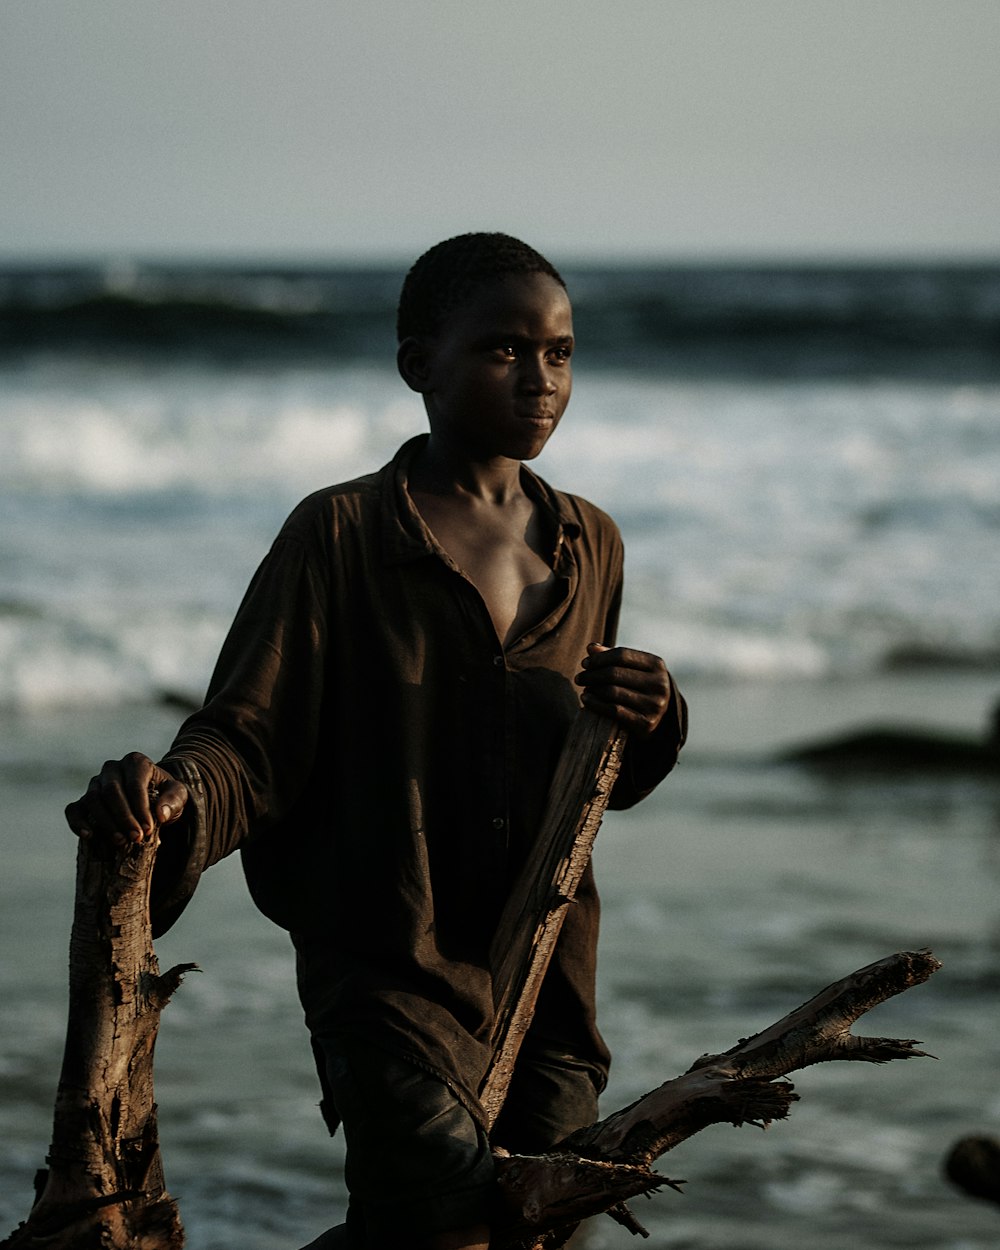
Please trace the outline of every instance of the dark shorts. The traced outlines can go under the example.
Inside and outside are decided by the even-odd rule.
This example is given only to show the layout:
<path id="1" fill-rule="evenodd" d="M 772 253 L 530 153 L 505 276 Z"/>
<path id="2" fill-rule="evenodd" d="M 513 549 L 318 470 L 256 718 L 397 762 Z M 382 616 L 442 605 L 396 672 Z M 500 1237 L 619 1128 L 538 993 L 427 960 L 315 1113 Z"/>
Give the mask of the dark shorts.
<path id="1" fill-rule="evenodd" d="M 494 1172 L 490 1144 L 482 1127 L 448 1086 L 432 1074 L 367 1042 L 339 1036 L 313 1039 L 318 1061 L 323 1064 L 326 1090 L 343 1125 L 347 1149 L 345 1177 L 350 1194 L 348 1221 L 354 1242 L 371 1250 L 415 1244 L 436 1233 L 490 1222 L 494 1192 Z M 536 1153 L 546 1150 L 575 1129 L 594 1122 L 597 1108 L 595 1077 L 589 1066 L 558 1055 L 523 1055 L 508 1098 L 494 1131 L 494 1142 L 516 1153 Z"/>

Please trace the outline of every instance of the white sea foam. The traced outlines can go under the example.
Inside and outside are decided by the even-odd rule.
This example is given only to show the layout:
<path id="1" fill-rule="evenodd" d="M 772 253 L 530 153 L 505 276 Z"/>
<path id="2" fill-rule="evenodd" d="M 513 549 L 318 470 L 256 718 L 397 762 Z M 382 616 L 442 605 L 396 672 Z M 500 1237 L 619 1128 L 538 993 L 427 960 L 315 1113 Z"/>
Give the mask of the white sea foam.
<path id="1" fill-rule="evenodd" d="M 370 381 L 351 375 L 339 379 L 320 375 L 265 377 L 166 370 L 143 379 L 129 374 L 98 380 L 95 393 L 75 386 L 71 377 L 33 387 L 25 381 L 1 402 L 5 449 L 0 481 L 16 490 L 81 491 L 96 499 L 190 489 L 212 496 L 232 494 L 251 496 L 262 487 L 293 492 L 322 484 L 323 465 L 338 480 L 371 467 L 365 454 L 392 445 L 392 432 L 415 420 L 413 409 L 401 415 L 380 374 Z"/>
<path id="2" fill-rule="evenodd" d="M 707 383 L 598 373 L 583 374 L 562 427 L 536 468 L 553 482 L 590 498 L 617 517 L 626 540 L 628 581 L 622 637 L 665 654 L 676 671 L 766 679 L 870 670 L 898 650 L 992 658 L 1000 648 L 996 587 L 1000 465 L 1000 388 L 884 381 Z M 148 697 L 162 688 L 203 689 L 219 642 L 248 578 L 283 517 L 306 492 L 375 468 L 424 423 L 420 405 L 389 368 L 300 367 L 258 369 L 184 365 L 146 367 L 49 360 L 0 372 L 3 595 L 0 599 L 0 706 Z"/>

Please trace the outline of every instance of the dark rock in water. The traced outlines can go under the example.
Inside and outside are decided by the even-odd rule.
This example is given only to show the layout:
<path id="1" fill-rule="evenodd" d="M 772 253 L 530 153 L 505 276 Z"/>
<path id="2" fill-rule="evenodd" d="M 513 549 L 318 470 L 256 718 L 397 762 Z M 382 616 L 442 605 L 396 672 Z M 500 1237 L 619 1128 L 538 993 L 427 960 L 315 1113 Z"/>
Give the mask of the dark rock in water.
<path id="1" fill-rule="evenodd" d="M 944 1171 L 950 1181 L 971 1196 L 995 1203 L 1000 1205 L 1000 1141 L 994 1138 L 970 1136 L 957 1142 L 945 1160 Z"/>
<path id="2" fill-rule="evenodd" d="M 194 696 L 177 690 L 165 689 L 158 692 L 157 700 L 161 706 L 179 711 L 185 715 L 189 715 L 201 709 L 202 702 Z"/>
<path id="3" fill-rule="evenodd" d="M 780 761 L 833 770 L 852 770 L 870 772 L 968 773 L 1000 777 L 1000 746 L 996 741 L 925 731 L 876 727 L 792 749 L 779 756 Z"/>
<path id="4" fill-rule="evenodd" d="M 886 726 L 875 726 L 826 740 L 790 749 L 779 756 L 779 762 L 800 764 L 832 771 L 852 771 L 866 773 L 974 774 L 1000 778 L 1000 700 L 991 711 L 983 737 L 944 732 L 939 730 Z"/>

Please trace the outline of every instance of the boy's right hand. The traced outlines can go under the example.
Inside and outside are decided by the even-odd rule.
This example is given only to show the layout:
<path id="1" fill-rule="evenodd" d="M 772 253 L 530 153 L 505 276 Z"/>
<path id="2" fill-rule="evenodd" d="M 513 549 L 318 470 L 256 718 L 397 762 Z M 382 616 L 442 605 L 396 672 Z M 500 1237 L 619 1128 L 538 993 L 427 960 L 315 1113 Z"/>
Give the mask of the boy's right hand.
<path id="1" fill-rule="evenodd" d="M 98 775 L 92 778 L 85 795 L 65 808 L 65 816 L 71 830 L 81 837 L 106 837 L 118 846 L 149 841 L 158 826 L 173 823 L 181 816 L 189 796 L 188 788 L 140 752 L 133 752 L 120 760 L 106 762 Z"/>

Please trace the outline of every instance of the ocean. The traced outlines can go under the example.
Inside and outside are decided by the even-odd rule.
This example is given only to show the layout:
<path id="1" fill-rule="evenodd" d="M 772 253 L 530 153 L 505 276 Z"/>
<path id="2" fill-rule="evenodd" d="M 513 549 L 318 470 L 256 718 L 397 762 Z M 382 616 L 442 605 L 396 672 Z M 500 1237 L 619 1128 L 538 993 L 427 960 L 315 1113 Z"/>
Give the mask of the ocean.
<path id="1" fill-rule="evenodd" d="M 778 1018 L 833 980 L 894 950 L 932 947 L 945 966 L 928 984 L 873 1012 L 868 1031 L 921 1039 L 937 1058 L 879 1068 L 827 1065 L 798 1075 L 801 1103 L 768 1133 L 715 1127 L 660 1161 L 689 1185 L 638 1206 L 656 1247 L 726 1250 L 901 1246 L 916 1250 L 982 1250 L 995 1244 L 999 1214 L 956 1193 L 941 1176 L 941 1160 L 958 1135 L 1000 1132 L 997 1023 L 999 776 L 974 757 L 1000 693 L 1000 266 L 718 266 L 566 270 L 578 331 L 573 401 L 536 470 L 554 484 L 591 498 L 619 521 L 628 552 L 621 640 L 663 654 L 691 705 L 692 735 L 677 773 L 634 812 L 608 817 L 596 854 L 605 905 L 601 961 L 601 1020 L 616 1057 L 606 1111 Z M 62 1045 L 74 851 L 60 814 L 104 759 L 138 748 L 155 755 L 167 746 L 183 705 L 198 699 L 245 585 L 285 515 L 308 491 L 380 466 L 425 420 L 394 370 L 393 314 L 400 270 L 118 264 L 0 268 L 0 782 L 4 871 L 0 889 L 0 1236 L 28 1214 L 33 1171 L 44 1162 Z M 285 936 L 252 911 L 235 862 L 214 868 L 182 922 L 157 945 L 161 963 L 198 962 L 161 1023 L 156 1074 L 165 1170 L 195 1250 L 294 1250 L 340 1215 L 340 1142 L 326 1139 Z M 969 762 L 819 767 L 786 758 L 791 750 L 878 725 L 969 744 Z M 603 1219 L 591 1231 L 592 1250 L 629 1245 L 628 1233 Z"/>

